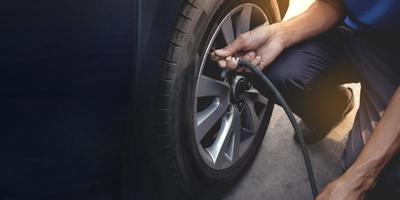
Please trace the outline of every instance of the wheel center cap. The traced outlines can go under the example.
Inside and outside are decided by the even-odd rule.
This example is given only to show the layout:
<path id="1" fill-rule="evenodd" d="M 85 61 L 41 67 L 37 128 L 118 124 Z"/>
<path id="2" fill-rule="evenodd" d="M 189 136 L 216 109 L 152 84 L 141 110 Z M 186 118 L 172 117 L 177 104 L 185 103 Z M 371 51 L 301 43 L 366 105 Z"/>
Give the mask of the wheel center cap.
<path id="1" fill-rule="evenodd" d="M 244 77 L 240 75 L 236 75 L 233 80 L 231 89 L 232 93 L 233 101 L 235 102 L 239 102 L 243 101 L 244 96 L 245 92 L 251 88 L 251 83 Z"/>

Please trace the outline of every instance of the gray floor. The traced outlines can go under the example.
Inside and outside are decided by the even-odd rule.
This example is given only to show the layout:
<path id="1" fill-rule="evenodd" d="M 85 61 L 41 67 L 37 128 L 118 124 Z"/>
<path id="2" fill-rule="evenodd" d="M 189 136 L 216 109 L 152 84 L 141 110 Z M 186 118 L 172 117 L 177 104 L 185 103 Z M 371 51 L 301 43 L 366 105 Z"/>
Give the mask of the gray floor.
<path id="1" fill-rule="evenodd" d="M 311 199 L 311 194 L 303 159 L 299 148 L 292 139 L 293 131 L 288 121 L 281 108 L 276 107 L 274 111 L 271 123 L 257 157 L 249 171 L 240 182 L 225 198 L 225 200 L 293 200 Z M 321 189 L 329 182 L 341 174 L 339 163 L 341 154 L 347 138 L 347 134 L 351 128 L 352 123 L 358 106 L 357 104 L 356 108 L 350 113 L 344 121 L 323 140 L 319 143 L 315 145 L 309 146 L 309 150 L 315 174 L 319 188 Z M 359 88 L 358 84 L 352 84 L 348 86 L 351 86 L 355 92 L 356 100 L 358 104 Z"/>

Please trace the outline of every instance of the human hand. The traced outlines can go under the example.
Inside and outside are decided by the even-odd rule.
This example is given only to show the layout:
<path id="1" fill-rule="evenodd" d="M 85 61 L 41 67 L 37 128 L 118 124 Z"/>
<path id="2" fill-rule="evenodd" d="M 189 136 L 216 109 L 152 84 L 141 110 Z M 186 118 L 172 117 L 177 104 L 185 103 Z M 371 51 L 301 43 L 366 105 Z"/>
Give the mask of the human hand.
<path id="1" fill-rule="evenodd" d="M 290 32 L 279 24 L 273 24 L 271 25 L 263 25 L 251 31 L 242 34 L 234 41 L 223 49 L 219 49 L 214 52 L 217 57 L 225 58 L 218 61 L 219 66 L 223 68 L 227 68 L 230 70 L 236 69 L 236 63 L 231 58 L 231 56 L 236 56 L 241 58 L 241 59 L 250 61 L 253 65 L 257 66 L 262 70 L 276 58 L 288 45 L 289 38 Z"/>
<path id="2" fill-rule="evenodd" d="M 340 177 L 336 180 L 328 184 L 321 193 L 317 196 L 316 200 L 361 200 L 365 199 L 365 194 L 367 190 L 365 187 L 360 187 L 359 184 L 355 183 L 354 184 L 354 180 L 348 180 L 343 176 L 341 177 Z"/>

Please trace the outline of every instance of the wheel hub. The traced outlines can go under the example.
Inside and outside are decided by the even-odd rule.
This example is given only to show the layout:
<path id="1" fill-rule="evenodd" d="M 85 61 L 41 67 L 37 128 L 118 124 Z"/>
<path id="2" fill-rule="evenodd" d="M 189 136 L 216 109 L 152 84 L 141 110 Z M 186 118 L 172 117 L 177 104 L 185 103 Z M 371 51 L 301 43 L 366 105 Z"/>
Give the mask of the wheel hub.
<path id="1" fill-rule="evenodd" d="M 234 77 L 231 87 L 231 92 L 232 102 L 236 104 L 241 103 L 243 102 L 245 91 L 249 90 L 251 87 L 251 82 L 249 81 L 244 77 L 240 75 L 238 75 Z"/>

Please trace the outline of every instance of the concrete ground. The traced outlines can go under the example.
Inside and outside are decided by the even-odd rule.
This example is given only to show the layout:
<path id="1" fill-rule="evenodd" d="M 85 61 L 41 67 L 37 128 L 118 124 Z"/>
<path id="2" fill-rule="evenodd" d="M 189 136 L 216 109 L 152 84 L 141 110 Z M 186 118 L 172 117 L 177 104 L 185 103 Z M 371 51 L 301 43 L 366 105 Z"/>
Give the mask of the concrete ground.
<path id="1" fill-rule="evenodd" d="M 249 171 L 244 177 L 225 198 L 225 200 L 295 200 L 312 199 L 312 196 L 304 163 L 299 146 L 293 140 L 293 131 L 288 119 L 280 107 L 276 107 L 273 114 L 270 125 L 256 159 Z M 320 191 L 328 183 L 341 175 L 340 162 L 340 158 L 347 139 L 347 135 L 351 128 L 358 106 L 360 88 L 358 84 L 348 84 L 355 91 L 356 107 L 337 128 L 333 130 L 326 138 L 317 144 L 309 146 L 309 151 L 318 185 Z M 311 4 L 313 0 L 291 0 L 291 4 L 285 19 L 291 18 L 304 10 Z"/>
<path id="2" fill-rule="evenodd" d="M 293 140 L 293 131 L 289 122 L 281 107 L 276 107 L 273 114 L 271 123 L 255 161 L 249 171 L 244 177 L 225 198 L 225 200 L 295 200 L 312 199 L 312 197 L 304 162 L 299 146 Z M 309 146 L 309 151 L 318 185 L 320 190 L 328 183 L 337 177 L 341 174 L 340 163 L 340 158 L 347 138 L 347 134 L 350 130 L 353 122 L 358 105 L 360 88 L 358 84 L 348 84 L 354 90 L 357 104 L 355 108 L 338 127 L 333 130 L 327 137 L 317 144 Z"/>

